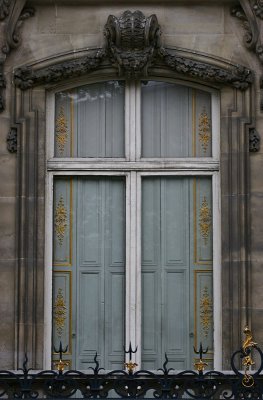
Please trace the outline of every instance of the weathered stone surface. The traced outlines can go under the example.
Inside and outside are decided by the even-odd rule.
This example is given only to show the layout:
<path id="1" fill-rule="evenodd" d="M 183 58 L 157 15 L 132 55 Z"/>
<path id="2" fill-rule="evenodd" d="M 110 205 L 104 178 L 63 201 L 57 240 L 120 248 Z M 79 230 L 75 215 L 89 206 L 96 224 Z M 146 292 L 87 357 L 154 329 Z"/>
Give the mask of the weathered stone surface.
<path id="1" fill-rule="evenodd" d="M 15 260 L 4 260 L 0 259 L 0 316 L 1 320 L 0 343 L 0 349 L 1 369 L 14 369 L 14 354 L 15 332 L 15 289 L 15 283 L 16 265 Z"/>
<path id="2" fill-rule="evenodd" d="M 0 216 L 0 230 L 1 234 L 0 249 L 1 259 L 5 259 L 5 260 L 9 259 L 13 260 L 16 255 L 15 240 L 15 231 L 16 213 L 15 206 L 16 202 L 16 198 L 12 197 L 0 197 L 0 207 L 1 211 Z"/>

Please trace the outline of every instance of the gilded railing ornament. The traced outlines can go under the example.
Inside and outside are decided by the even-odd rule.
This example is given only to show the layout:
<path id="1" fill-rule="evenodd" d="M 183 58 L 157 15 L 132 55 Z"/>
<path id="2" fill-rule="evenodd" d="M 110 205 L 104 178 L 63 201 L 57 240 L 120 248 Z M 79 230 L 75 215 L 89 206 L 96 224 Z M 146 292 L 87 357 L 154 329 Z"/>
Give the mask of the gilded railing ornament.
<path id="1" fill-rule="evenodd" d="M 195 362 L 194 366 L 199 373 L 199 374 L 203 374 L 203 372 L 208 364 L 207 363 L 203 361 L 203 354 L 206 354 L 208 352 L 208 348 L 206 348 L 206 350 L 203 349 L 202 344 L 201 342 L 200 344 L 198 352 L 194 346 L 194 352 L 199 355 L 199 360 Z"/>
<path id="2" fill-rule="evenodd" d="M 243 386 L 248 387 L 250 387 L 254 385 L 254 380 L 253 376 L 249 374 L 249 371 L 252 365 L 256 364 L 255 363 L 252 358 L 251 354 L 252 348 L 256 346 L 258 344 L 257 343 L 253 341 L 251 330 L 250 330 L 247 325 L 244 329 L 245 337 L 245 339 L 242 345 L 243 356 L 242 365 L 244 366 L 245 372 L 242 382 Z"/>
<path id="3" fill-rule="evenodd" d="M 67 226 L 67 211 L 65 207 L 64 201 L 62 196 L 61 196 L 58 202 L 55 210 L 54 227 L 56 235 L 58 239 L 59 244 L 62 245 L 63 243 L 64 238 Z"/>
<path id="4" fill-rule="evenodd" d="M 199 140 L 203 149 L 204 153 L 206 153 L 209 143 L 211 139 L 210 125 L 210 121 L 208 117 L 208 115 L 205 109 L 204 109 L 202 113 L 200 114 L 199 119 Z"/>
<path id="5" fill-rule="evenodd" d="M 60 343 L 59 349 L 56 349 L 54 346 L 54 352 L 59 354 L 59 361 L 54 362 L 54 364 L 61 375 L 66 367 L 70 365 L 71 364 L 67 361 L 63 361 L 62 356 L 62 354 L 65 354 L 67 352 L 68 348 L 68 346 L 67 345 L 65 349 L 63 349 L 61 340 Z"/>
<path id="6" fill-rule="evenodd" d="M 60 338 L 62 335 L 65 324 L 66 317 L 67 311 L 65 300 L 63 294 L 63 292 L 61 288 L 60 289 L 59 287 L 57 296 L 54 305 L 54 320 L 57 333 L 57 334 Z"/>
<path id="7" fill-rule="evenodd" d="M 211 224 L 212 220 L 211 215 L 211 211 L 208 205 L 208 203 L 205 195 L 204 197 L 201 206 L 199 214 L 199 224 L 201 235 L 204 240 L 205 246 L 207 243 L 208 239 L 211 229 Z"/>
<path id="8" fill-rule="evenodd" d="M 124 347 L 124 352 L 125 354 L 129 354 L 129 361 L 124 363 L 124 367 L 127 369 L 129 374 L 133 374 L 133 373 L 135 369 L 138 365 L 137 363 L 133 362 L 132 361 L 132 354 L 135 354 L 137 351 L 138 347 L 137 346 L 135 350 L 132 350 L 131 342 L 130 341 L 129 348 L 126 352 L 125 348 Z"/>
<path id="9" fill-rule="evenodd" d="M 207 286 L 205 286 L 202 292 L 202 296 L 200 300 L 200 316 L 202 328 L 203 335 L 207 338 L 209 331 L 211 324 L 212 326 L 213 310 L 213 304 L 212 300 L 209 295 Z"/>

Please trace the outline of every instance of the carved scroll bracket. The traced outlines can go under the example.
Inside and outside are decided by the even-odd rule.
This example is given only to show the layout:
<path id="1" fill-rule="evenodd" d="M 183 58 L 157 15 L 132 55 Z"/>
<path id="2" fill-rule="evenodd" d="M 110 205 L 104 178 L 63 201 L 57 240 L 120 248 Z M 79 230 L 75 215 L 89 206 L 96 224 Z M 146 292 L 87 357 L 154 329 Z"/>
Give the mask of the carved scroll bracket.
<path id="1" fill-rule="evenodd" d="M 263 24 L 261 21 L 263 18 L 263 0 L 239 0 L 239 5 L 232 8 L 231 11 L 232 16 L 238 18 L 241 22 L 243 26 L 245 31 L 244 38 L 244 43 L 246 47 L 255 53 L 262 64 L 263 64 L 263 46 L 262 42 L 263 34 Z"/>
<path id="2" fill-rule="evenodd" d="M 8 55 L 11 51 L 13 49 L 17 48 L 21 43 L 21 39 L 20 32 L 23 22 L 28 18 L 34 15 L 34 8 L 24 8 L 26 0 L 0 0 L 0 20 L 5 20 L 5 24 L 2 46 L 2 59 L 0 62 L 0 113 L 5 109 L 4 98 L 5 81 L 4 74 L 4 64 Z"/>

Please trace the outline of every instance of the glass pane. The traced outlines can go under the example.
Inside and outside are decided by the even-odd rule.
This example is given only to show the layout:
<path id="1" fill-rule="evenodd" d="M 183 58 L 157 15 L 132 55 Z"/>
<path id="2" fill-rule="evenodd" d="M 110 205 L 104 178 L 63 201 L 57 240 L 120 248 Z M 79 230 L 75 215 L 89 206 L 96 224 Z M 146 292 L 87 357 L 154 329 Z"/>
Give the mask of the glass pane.
<path id="1" fill-rule="evenodd" d="M 211 96 L 209 93 L 180 85 L 166 82 L 149 81 L 141 84 L 142 98 L 141 110 L 142 118 L 141 124 L 142 130 L 142 157 L 161 157 L 165 158 L 178 157 L 211 157 L 211 145 L 212 141 L 211 120 Z"/>
<path id="2" fill-rule="evenodd" d="M 143 178 L 142 185 L 142 362 L 143 368 L 152 369 L 159 369 L 164 361 L 164 356 L 166 352 L 170 362 L 169 366 L 178 370 L 192 368 L 195 361 L 193 346 L 199 347 L 199 341 L 210 348 L 207 357 L 211 366 L 213 357 L 212 275 L 212 205 L 211 178 L 165 177 Z"/>
<path id="3" fill-rule="evenodd" d="M 58 157 L 125 157 L 124 140 L 124 83 L 116 81 L 109 81 L 92 84 L 76 88 L 77 89 L 56 93 L 56 100 L 55 127 L 55 156 Z"/>
<path id="4" fill-rule="evenodd" d="M 54 243 L 53 272 L 53 343 L 57 348 L 61 339 L 64 346 L 69 346 L 66 358 L 70 361 L 71 367 L 85 370 L 91 365 L 96 351 L 101 365 L 108 369 L 122 368 L 124 360 L 123 351 L 124 342 L 125 310 L 125 182 L 122 178 L 85 178 L 59 178 L 55 180 L 54 203 Z"/>

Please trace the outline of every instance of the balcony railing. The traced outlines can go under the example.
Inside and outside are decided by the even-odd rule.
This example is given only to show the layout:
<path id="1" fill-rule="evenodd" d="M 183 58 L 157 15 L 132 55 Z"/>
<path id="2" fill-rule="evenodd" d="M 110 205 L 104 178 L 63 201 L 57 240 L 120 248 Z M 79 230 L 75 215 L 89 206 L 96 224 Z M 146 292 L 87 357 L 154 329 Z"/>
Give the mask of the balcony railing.
<path id="1" fill-rule="evenodd" d="M 246 326 L 245 331 L 245 338 L 242 347 L 233 354 L 231 358 L 232 371 L 228 373 L 217 371 L 205 371 L 206 364 L 203 359 L 204 351 L 201 344 L 198 352 L 199 356 L 195 366 L 196 370 L 188 370 L 177 373 L 172 369 L 168 367 L 169 361 L 166 355 L 163 367 L 155 373 L 147 370 L 136 371 L 136 365 L 132 360 L 133 351 L 130 344 L 128 352 L 129 360 L 124 366 L 125 370 L 114 370 L 107 373 L 100 367 L 95 354 L 94 361 L 95 366 L 90 368 L 90 374 L 75 370 L 65 370 L 66 364 L 63 360 L 63 348 L 61 343 L 58 351 L 59 359 L 56 364 L 57 370 L 44 370 L 39 372 L 28 369 L 26 356 L 22 369 L 16 372 L 8 371 L 0 371 L 0 397 L 16 399 L 67 398 L 71 397 L 96 399 L 105 398 L 123 398 L 188 399 L 249 399 L 254 400 L 263 398 L 263 375 L 259 375 L 263 368 L 263 352 L 253 340 L 251 332 Z M 255 370 L 254 358 L 256 351 L 260 357 L 259 368 Z M 242 369 L 238 370 L 241 364 Z"/>

